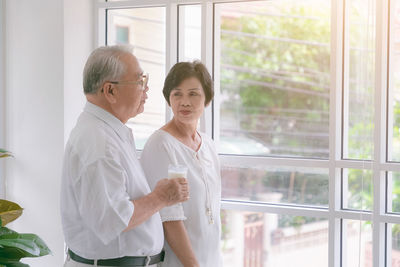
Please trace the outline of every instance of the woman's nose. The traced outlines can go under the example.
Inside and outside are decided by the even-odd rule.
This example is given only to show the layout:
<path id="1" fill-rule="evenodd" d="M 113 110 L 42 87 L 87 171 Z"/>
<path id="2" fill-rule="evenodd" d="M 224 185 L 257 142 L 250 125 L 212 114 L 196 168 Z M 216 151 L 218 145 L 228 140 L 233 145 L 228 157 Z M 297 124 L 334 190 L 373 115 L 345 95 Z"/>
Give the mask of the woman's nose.
<path id="1" fill-rule="evenodd" d="M 182 98 L 181 105 L 184 106 L 190 106 L 190 102 L 189 97 L 185 96 Z"/>

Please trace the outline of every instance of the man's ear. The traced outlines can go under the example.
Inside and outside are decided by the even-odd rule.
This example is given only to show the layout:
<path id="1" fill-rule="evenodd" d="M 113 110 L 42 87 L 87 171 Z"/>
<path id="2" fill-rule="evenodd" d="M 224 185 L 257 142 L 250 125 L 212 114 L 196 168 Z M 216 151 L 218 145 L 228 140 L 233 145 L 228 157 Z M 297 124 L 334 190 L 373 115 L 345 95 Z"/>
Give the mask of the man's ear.
<path id="1" fill-rule="evenodd" d="M 107 101 L 111 104 L 115 104 L 116 102 L 116 96 L 115 98 L 116 89 L 114 85 L 110 83 L 105 83 L 103 86 L 102 91 Z"/>

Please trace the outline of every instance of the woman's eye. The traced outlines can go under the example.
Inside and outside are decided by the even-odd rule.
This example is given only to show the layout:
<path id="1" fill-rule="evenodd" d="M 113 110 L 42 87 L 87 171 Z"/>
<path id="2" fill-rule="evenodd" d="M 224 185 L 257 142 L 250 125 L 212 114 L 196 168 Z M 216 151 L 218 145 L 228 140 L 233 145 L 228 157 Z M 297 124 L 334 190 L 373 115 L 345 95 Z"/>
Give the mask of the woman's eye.
<path id="1" fill-rule="evenodd" d="M 178 93 L 174 93 L 173 96 L 180 96 L 182 94 Z"/>

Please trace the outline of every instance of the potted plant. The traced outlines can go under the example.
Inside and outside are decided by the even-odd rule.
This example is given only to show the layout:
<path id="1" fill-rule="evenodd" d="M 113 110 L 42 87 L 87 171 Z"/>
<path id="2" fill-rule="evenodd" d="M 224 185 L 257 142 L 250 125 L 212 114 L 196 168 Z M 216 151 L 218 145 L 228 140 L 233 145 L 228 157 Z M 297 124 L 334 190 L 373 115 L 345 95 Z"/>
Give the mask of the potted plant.
<path id="1" fill-rule="evenodd" d="M 5 225 L 21 216 L 23 209 L 18 204 L 4 199 L 0 199 L 0 267 L 26 267 L 30 265 L 22 263 L 21 264 L 20 259 L 26 257 L 38 257 L 50 254 L 51 252 L 42 239 L 34 234 L 18 233 L 4 226 Z M 7 157 L 12 157 L 12 153 L 0 148 L 0 158 Z"/>

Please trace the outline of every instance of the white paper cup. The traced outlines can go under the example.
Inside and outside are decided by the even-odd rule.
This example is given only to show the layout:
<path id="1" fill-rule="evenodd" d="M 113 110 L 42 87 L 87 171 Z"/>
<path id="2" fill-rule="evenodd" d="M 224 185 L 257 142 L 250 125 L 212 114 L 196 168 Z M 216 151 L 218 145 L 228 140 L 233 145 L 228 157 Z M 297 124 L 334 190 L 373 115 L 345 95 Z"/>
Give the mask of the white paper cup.
<path id="1" fill-rule="evenodd" d="M 182 177 L 186 178 L 187 174 L 187 172 L 188 168 L 184 165 L 176 165 L 170 164 L 168 167 L 168 177 L 169 179 L 173 178 L 177 178 Z"/>

